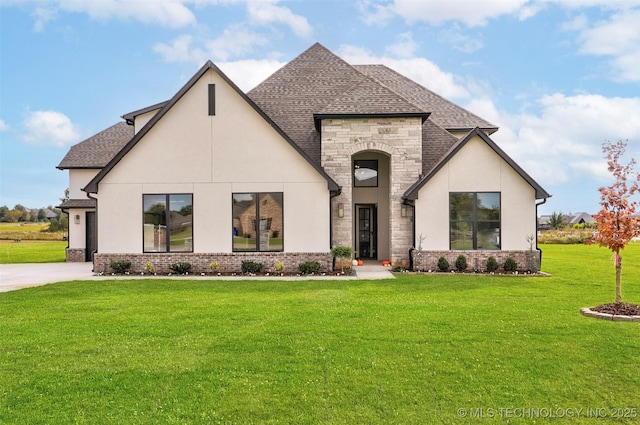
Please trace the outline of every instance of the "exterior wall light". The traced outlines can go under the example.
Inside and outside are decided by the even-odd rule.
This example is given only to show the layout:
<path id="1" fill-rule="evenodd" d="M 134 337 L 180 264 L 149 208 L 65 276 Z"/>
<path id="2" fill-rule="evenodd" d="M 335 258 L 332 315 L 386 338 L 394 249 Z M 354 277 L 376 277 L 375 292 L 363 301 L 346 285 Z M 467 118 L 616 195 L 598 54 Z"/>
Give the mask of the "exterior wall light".
<path id="1" fill-rule="evenodd" d="M 339 218 L 343 218 L 344 216 L 344 205 L 343 203 L 339 203 L 338 206 L 338 216 Z"/>
<path id="2" fill-rule="evenodd" d="M 80 216 L 79 214 L 75 214 L 74 217 L 74 223 L 76 224 L 80 224 Z"/>

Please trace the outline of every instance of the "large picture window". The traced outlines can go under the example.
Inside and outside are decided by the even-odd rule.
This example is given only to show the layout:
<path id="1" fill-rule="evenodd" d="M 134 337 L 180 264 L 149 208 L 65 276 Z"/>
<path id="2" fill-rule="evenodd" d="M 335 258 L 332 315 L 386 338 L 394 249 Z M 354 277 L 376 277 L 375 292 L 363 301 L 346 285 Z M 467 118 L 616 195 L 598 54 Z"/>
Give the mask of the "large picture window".
<path id="1" fill-rule="evenodd" d="M 378 160 L 354 160 L 354 187 L 378 187 Z"/>
<path id="2" fill-rule="evenodd" d="M 468 192 L 466 193 L 450 193 L 450 249 L 457 250 L 493 250 L 500 249 L 500 192 Z"/>
<path id="3" fill-rule="evenodd" d="M 276 192 L 271 193 L 236 193 L 232 195 L 233 220 L 233 251 L 283 251 L 283 194 Z"/>
<path id="4" fill-rule="evenodd" d="M 143 199 L 143 209 L 144 213 L 143 226 L 143 252 L 193 252 L 193 194 L 144 194 Z"/>

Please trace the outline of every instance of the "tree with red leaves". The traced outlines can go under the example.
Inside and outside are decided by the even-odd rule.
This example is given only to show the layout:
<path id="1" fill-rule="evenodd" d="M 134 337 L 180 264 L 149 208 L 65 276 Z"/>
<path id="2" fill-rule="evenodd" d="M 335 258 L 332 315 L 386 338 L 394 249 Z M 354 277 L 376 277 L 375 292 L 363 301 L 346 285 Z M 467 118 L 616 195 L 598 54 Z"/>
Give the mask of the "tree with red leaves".
<path id="1" fill-rule="evenodd" d="M 607 141 L 603 144 L 602 151 L 606 156 L 608 167 L 608 171 L 612 173 L 615 181 L 611 186 L 598 188 L 601 194 L 601 211 L 594 216 L 596 221 L 597 231 L 589 243 L 597 243 L 601 246 L 609 248 L 614 254 L 614 264 L 616 271 L 616 303 L 622 303 L 621 286 L 622 257 L 620 253 L 633 238 L 640 236 L 640 219 L 634 215 L 639 202 L 630 198 L 640 190 L 640 174 L 636 169 L 636 160 L 632 158 L 627 165 L 621 164 L 621 160 L 625 153 L 627 142 L 620 141 L 615 143 Z"/>

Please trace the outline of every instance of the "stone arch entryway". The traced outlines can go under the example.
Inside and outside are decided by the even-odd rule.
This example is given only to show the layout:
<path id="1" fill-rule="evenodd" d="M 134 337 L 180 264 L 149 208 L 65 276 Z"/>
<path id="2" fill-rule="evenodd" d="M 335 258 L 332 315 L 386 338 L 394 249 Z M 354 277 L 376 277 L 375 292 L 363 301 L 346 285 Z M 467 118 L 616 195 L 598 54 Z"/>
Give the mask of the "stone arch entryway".
<path id="1" fill-rule="evenodd" d="M 351 159 L 351 165 L 353 178 L 352 183 L 351 205 L 353 213 L 353 245 L 357 258 L 368 259 L 389 260 L 390 254 L 390 156 L 383 151 L 373 150 L 365 150 L 352 154 Z"/>

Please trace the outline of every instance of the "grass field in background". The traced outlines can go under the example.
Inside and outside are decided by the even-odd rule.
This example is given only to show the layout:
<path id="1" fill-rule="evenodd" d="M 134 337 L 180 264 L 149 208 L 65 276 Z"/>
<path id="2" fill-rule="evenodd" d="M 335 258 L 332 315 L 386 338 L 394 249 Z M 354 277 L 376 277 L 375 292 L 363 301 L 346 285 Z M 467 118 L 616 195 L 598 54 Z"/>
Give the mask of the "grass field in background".
<path id="1" fill-rule="evenodd" d="M 614 300 L 614 268 L 607 249 L 580 245 L 543 245 L 543 269 L 553 277 L 512 277 L 447 274 L 400 275 L 393 281 L 233 281 L 129 280 L 70 282 L 0 294 L 0 424 L 167 424 L 206 423 L 387 424 L 530 423 L 534 414 L 536 423 L 639 423 L 640 378 L 637 369 L 640 346 L 640 323 L 609 322 L 581 316 L 578 309 Z M 623 299 L 640 303 L 640 245 L 633 245 L 624 252 Z"/>
<path id="2" fill-rule="evenodd" d="M 6 223 L 2 222 L 0 225 L 0 241 L 5 240 L 15 241 L 16 239 L 23 240 L 62 241 L 67 234 L 66 232 L 47 232 L 46 230 L 49 226 L 49 222 L 31 223 Z"/>
<path id="3" fill-rule="evenodd" d="M 65 262 L 65 250 L 67 246 L 67 241 L 38 241 L 24 240 L 20 242 L 16 242 L 8 240 L 0 240 L 0 264 L 33 263 Z"/>

